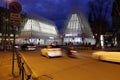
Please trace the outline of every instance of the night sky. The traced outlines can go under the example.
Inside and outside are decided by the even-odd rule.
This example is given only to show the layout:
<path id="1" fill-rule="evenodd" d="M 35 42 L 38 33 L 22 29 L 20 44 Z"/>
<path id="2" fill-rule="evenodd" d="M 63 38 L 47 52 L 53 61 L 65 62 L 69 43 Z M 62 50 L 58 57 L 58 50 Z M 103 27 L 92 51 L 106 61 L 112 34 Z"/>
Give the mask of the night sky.
<path id="1" fill-rule="evenodd" d="M 16 0 L 21 3 L 23 8 L 22 13 L 27 13 L 27 15 L 34 16 L 41 16 L 45 18 L 49 19 L 55 22 L 55 23 L 58 27 L 58 29 L 61 29 L 63 27 L 66 20 L 68 16 L 73 10 L 78 8 L 81 9 L 81 10 L 85 15 L 87 18 L 88 8 L 88 1 L 90 0 Z M 5 7 L 5 3 L 4 1 L 6 0 L 0 0 L 0 6 L 1 6 Z M 109 6 L 110 10 L 111 8 L 111 6 L 113 5 Z M 10 1 L 14 1 L 12 0 L 7 0 Z M 107 16 L 110 17 L 110 15 Z M 112 1 L 114 0 L 110 0 Z M 111 11 L 110 12 L 111 14 Z"/>

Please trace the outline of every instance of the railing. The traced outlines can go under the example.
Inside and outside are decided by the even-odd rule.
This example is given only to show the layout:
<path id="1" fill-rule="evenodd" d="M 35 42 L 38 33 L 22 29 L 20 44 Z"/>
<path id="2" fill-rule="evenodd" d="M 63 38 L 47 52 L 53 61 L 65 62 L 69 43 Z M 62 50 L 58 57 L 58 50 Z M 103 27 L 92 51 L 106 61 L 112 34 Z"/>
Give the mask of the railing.
<path id="1" fill-rule="evenodd" d="M 29 70 L 25 65 L 25 63 L 21 56 L 19 51 L 16 50 L 16 54 L 17 60 L 19 71 L 20 79 L 23 80 L 32 80 L 31 77 L 30 71 Z"/>

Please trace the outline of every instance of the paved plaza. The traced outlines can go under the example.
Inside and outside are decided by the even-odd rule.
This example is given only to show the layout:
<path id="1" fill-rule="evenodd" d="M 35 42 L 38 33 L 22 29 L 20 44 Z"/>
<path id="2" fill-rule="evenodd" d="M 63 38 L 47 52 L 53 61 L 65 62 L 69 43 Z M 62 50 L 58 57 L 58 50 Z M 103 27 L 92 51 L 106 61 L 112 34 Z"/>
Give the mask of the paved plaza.
<path id="1" fill-rule="evenodd" d="M 55 58 L 48 58 L 41 56 L 40 51 L 29 51 L 21 52 L 22 56 L 25 61 L 25 63 L 29 68 L 31 72 L 32 77 L 35 79 L 35 78 L 39 80 L 120 80 L 119 73 L 120 75 L 120 65 L 115 63 L 101 61 L 92 59 L 91 56 L 92 50 L 79 50 L 80 58 L 71 58 L 69 57 L 65 54 L 63 54 L 63 57 Z M 13 78 L 11 72 L 12 57 L 12 53 L 10 52 L 0 52 L 0 80 L 19 80 L 17 64 L 15 60 L 15 75 Z"/>
<path id="2" fill-rule="evenodd" d="M 12 52 L 10 51 L 11 52 L 5 51 L 0 51 L 0 80 L 19 80 L 20 79 L 18 73 L 19 75 L 18 70 L 17 62 L 15 59 L 15 65 L 14 72 L 15 74 L 13 78 L 12 73 Z"/>

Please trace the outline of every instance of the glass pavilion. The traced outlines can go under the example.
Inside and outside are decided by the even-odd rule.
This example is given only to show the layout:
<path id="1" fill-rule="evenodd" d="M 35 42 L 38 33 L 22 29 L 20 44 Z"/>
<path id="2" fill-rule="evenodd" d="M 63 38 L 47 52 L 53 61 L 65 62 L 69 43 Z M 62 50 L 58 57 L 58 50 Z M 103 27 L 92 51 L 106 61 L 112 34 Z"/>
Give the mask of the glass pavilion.
<path id="1" fill-rule="evenodd" d="M 85 17 L 82 13 L 82 12 L 79 11 L 79 12 L 72 13 L 68 18 L 67 23 L 65 25 L 63 33 L 63 44 L 71 42 L 75 44 L 82 43 L 91 43 L 92 45 L 95 44 L 95 40 L 93 34 L 89 25 Z"/>
<path id="2" fill-rule="evenodd" d="M 27 19 L 27 20 L 24 26 L 21 30 L 20 39 L 19 37 L 16 41 L 16 43 L 22 44 L 27 43 L 32 43 L 42 45 L 50 44 L 55 41 L 58 42 L 59 42 L 58 36 L 58 32 L 56 26 L 52 21 L 45 19 L 38 19 L 40 20 L 36 19 L 29 19 L 31 18 Z"/>

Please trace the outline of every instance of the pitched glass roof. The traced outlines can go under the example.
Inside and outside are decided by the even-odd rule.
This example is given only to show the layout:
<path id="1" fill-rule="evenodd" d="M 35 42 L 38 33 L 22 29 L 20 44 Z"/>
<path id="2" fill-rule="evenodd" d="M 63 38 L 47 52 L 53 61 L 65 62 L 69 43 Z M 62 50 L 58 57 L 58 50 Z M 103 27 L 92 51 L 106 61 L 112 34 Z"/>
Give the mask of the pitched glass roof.
<path id="1" fill-rule="evenodd" d="M 48 22 L 33 19 L 28 19 L 25 24 L 22 30 L 21 31 L 21 36 L 34 37 L 42 37 L 40 36 L 49 37 L 55 37 L 59 34 L 58 33 L 56 26 L 52 21 L 52 23 L 47 21 Z"/>

